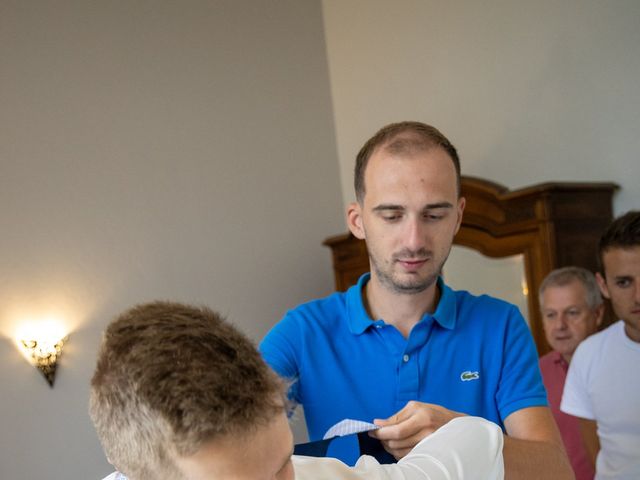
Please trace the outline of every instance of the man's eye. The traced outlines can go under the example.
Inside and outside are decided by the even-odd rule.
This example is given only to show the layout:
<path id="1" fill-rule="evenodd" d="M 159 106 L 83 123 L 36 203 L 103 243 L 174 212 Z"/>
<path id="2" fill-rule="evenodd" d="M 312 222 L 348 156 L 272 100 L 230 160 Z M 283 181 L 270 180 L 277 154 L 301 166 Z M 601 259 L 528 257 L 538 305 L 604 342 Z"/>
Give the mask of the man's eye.
<path id="1" fill-rule="evenodd" d="M 631 281 L 628 279 L 619 279 L 621 280 L 616 280 L 615 285 L 621 288 L 625 288 L 631 285 Z"/>
<path id="2" fill-rule="evenodd" d="M 580 314 L 580 311 L 576 310 L 572 310 L 568 311 L 568 313 L 570 316 L 576 316 Z"/>
<path id="3" fill-rule="evenodd" d="M 439 220 L 443 218 L 443 215 L 437 214 L 424 214 L 423 217 L 428 220 L 435 221 Z"/>
<path id="4" fill-rule="evenodd" d="M 395 221 L 401 218 L 402 217 L 398 214 L 390 214 L 386 215 L 383 215 L 382 218 L 386 221 Z"/>

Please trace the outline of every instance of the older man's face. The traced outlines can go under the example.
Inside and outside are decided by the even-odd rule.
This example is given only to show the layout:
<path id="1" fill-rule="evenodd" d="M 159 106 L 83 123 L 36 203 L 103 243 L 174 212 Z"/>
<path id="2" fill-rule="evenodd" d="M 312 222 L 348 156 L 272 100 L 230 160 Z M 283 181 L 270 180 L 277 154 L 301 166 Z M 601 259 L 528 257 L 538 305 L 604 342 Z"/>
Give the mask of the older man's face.
<path id="1" fill-rule="evenodd" d="M 552 348 L 559 353 L 569 362 L 578 345 L 587 337 L 596 331 L 602 320 L 604 309 L 603 305 L 593 308 L 588 305 L 586 297 L 586 289 L 580 281 L 575 280 L 568 284 L 560 286 L 550 286 L 545 289 L 541 298 L 541 307 L 543 318 L 543 325 L 547 341 Z"/>

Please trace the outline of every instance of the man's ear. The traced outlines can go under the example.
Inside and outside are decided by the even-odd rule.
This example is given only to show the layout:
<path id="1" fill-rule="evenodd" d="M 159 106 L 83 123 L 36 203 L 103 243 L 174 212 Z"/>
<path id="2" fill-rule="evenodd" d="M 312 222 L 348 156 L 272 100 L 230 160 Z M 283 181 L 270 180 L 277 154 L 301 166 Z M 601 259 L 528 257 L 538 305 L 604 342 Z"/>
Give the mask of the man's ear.
<path id="1" fill-rule="evenodd" d="M 604 302 L 597 306 L 595 311 L 596 319 L 596 326 L 599 327 L 601 326 L 603 321 L 605 309 L 605 305 Z"/>
<path id="2" fill-rule="evenodd" d="M 610 299 L 610 296 L 608 288 L 606 282 L 605 278 L 598 272 L 596 272 L 595 276 L 600 290 L 602 294 L 605 298 Z"/>
<path id="3" fill-rule="evenodd" d="M 457 223 L 455 231 L 456 234 L 459 231 L 461 224 L 463 216 L 463 212 L 466 204 L 466 200 L 464 197 L 460 197 L 457 204 L 456 209 L 457 217 Z"/>
<path id="4" fill-rule="evenodd" d="M 348 205 L 346 212 L 347 225 L 352 234 L 357 238 L 362 240 L 365 239 L 365 235 L 364 228 L 362 222 L 362 209 L 361 205 L 357 202 L 353 202 Z"/>

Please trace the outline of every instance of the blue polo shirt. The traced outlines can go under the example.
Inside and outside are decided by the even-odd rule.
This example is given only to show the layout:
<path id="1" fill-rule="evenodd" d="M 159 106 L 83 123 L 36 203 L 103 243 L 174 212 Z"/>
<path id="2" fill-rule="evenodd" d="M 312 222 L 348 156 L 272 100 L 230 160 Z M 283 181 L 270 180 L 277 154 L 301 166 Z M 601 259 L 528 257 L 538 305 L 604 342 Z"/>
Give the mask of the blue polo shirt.
<path id="1" fill-rule="evenodd" d="M 349 290 L 303 304 L 289 312 L 266 336 L 259 347 L 263 357 L 279 375 L 292 381 L 291 398 L 303 405 L 310 440 L 319 440 L 331 426 L 345 418 L 368 421 L 391 416 L 412 400 L 441 405 L 451 410 L 486 418 L 504 428 L 503 419 L 521 408 L 547 405 L 546 395 L 539 371 L 537 354 L 529 329 L 515 305 L 485 295 L 476 297 L 465 291 L 454 291 L 438 279 L 441 296 L 435 313 L 426 313 L 407 338 L 382 319 L 373 320 L 368 315 L 362 301 L 362 289 L 371 276 L 365 273 Z M 354 442 L 352 452 L 341 452 L 337 456 L 351 465 L 357 458 L 357 446 Z"/>

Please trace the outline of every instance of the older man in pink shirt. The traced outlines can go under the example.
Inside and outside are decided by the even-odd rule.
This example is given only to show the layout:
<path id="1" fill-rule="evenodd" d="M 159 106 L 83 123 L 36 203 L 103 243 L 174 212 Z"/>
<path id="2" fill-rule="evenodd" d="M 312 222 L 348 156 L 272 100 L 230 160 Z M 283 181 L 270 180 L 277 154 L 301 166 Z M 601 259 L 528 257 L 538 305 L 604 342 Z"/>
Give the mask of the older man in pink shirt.
<path id="1" fill-rule="evenodd" d="M 545 279 L 540 287 L 539 296 L 546 339 L 553 350 L 540 358 L 540 367 L 550 406 L 554 417 L 558 425 L 563 441 L 577 480 L 594 480 L 595 469 L 582 442 L 578 419 L 561 411 L 560 406 L 564 386 L 570 361 L 579 343 L 596 331 L 603 321 L 604 304 L 594 275 L 586 269 L 575 267 L 566 267 L 552 271 Z"/>

